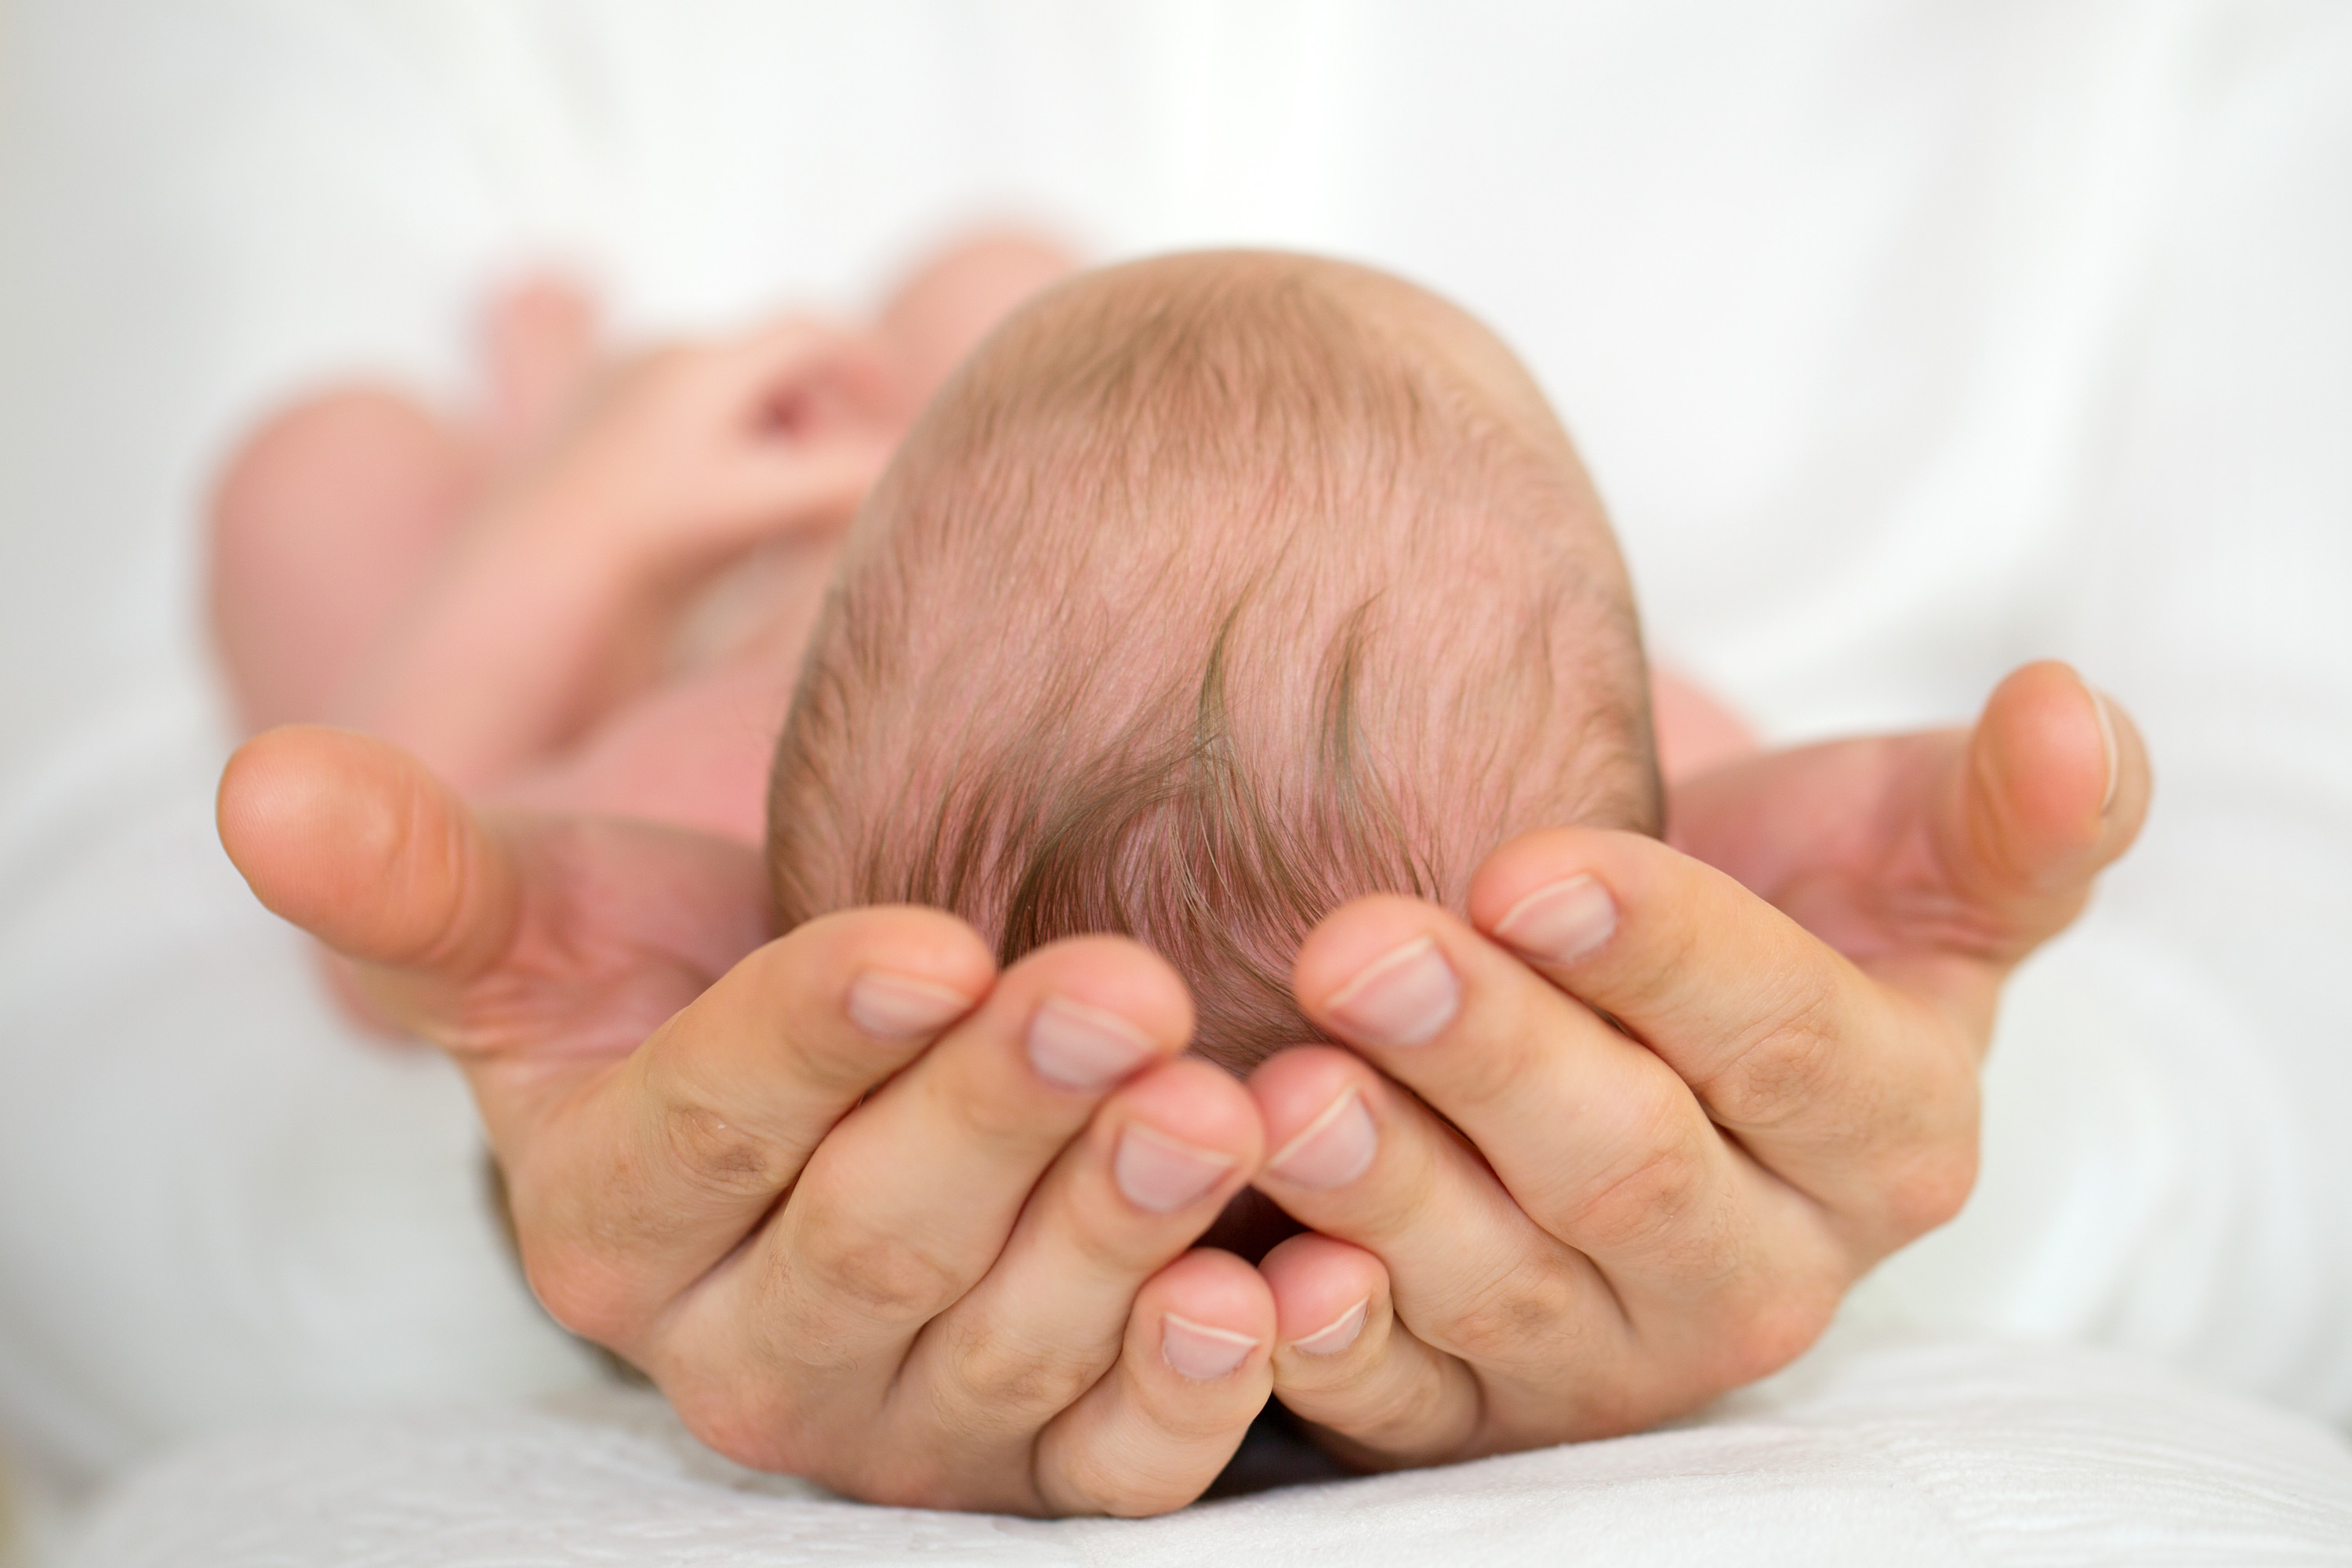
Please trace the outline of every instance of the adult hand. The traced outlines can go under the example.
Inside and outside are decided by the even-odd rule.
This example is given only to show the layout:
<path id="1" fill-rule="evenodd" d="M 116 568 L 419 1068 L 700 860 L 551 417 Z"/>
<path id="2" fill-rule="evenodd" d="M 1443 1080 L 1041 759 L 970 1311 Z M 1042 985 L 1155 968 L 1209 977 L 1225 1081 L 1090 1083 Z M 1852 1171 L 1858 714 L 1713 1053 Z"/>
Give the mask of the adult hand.
<path id="1" fill-rule="evenodd" d="M 2151 774 L 2130 722 L 2062 665 L 2022 668 L 1995 691 L 1975 730 L 1836 743 L 1738 762 L 1696 780 L 1672 796 L 1673 843 L 1583 828 L 1533 833 L 1498 849 L 1474 879 L 1466 920 L 1393 896 L 1356 900 L 1322 922 L 1297 961 L 1296 991 L 1310 1017 L 1354 1049 L 1299 1048 L 1267 1062 L 1251 1079 L 1274 1151 L 1256 1184 L 1314 1232 L 1283 1243 L 1262 1264 L 1277 1305 L 1276 1393 L 1347 1457 L 1370 1467 L 1422 1463 L 1640 1429 L 1780 1367 L 1817 1338 L 1849 1286 L 1882 1257 L 1957 1213 L 1972 1184 L 1977 1155 L 1978 1077 L 2000 982 L 2018 960 L 2076 915 L 2097 872 L 2128 847 L 2146 813 Z"/>
<path id="2" fill-rule="evenodd" d="M 525 1272 L 555 1319 L 646 1370 L 698 1437 L 732 1458 L 874 1500 L 1042 1513 L 1160 1511 L 1193 1499 L 1221 1470 L 1269 1392 L 1273 1305 L 1260 1276 L 1229 1253 L 1187 1249 L 1259 1165 L 1259 1120 L 1243 1086 L 1181 1051 L 1192 1024 L 1185 989 L 1162 960 L 1120 938 L 1084 938 L 1043 948 L 1000 974 L 975 932 L 938 910 L 873 908 L 824 918 L 771 942 L 757 852 L 672 829 L 613 821 L 480 816 L 393 747 L 347 732 L 290 727 L 249 742 L 224 773 L 218 809 L 223 842 L 264 903 L 355 961 L 377 1006 L 448 1049 L 468 1074 L 507 1182 Z"/>

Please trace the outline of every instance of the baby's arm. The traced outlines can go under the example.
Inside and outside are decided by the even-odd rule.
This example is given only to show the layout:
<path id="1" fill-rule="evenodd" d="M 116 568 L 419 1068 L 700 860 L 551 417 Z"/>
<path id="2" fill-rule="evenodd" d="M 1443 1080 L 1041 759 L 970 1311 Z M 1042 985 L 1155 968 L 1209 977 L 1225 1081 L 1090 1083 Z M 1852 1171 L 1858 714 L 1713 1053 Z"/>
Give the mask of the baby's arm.
<path id="1" fill-rule="evenodd" d="M 718 571 L 768 539 L 837 533 L 886 458 L 897 430 L 889 422 L 860 414 L 860 396 L 880 374 L 862 341 L 794 320 L 720 343 L 659 350 L 614 373 L 541 458 L 486 505 L 333 717 L 399 742 L 463 790 L 490 788 L 580 738 L 595 721 L 657 679 L 683 608 Z"/>

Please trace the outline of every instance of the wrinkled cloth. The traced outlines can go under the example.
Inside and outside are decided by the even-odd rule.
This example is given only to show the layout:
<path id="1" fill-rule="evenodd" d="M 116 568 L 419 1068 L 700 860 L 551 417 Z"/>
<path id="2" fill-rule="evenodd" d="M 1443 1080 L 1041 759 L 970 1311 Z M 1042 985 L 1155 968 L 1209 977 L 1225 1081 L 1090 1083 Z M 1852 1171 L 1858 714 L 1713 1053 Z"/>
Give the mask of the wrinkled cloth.
<path id="1" fill-rule="evenodd" d="M 1240 1561 L 1258 1565 L 1604 1563 L 1621 1568 L 1729 1563 L 1813 1568 L 2084 1568 L 2087 1565 L 2339 1564 L 2352 1559 L 2352 1449 L 2310 1420 L 2198 1386 L 2138 1362 L 2094 1352 L 1933 1343 L 1824 1346 L 1794 1369 L 1683 1428 L 1397 1475 L 1327 1482 L 1202 1504 L 1154 1521 L 1036 1521 L 846 1504 L 803 1482 L 741 1471 L 692 1443 L 656 1395 L 614 1391 L 546 1405 L 359 1417 L 218 1439 L 154 1468 L 109 1500 L 64 1563 L 69 1568 L 561 1568 L 621 1563 L 698 1565 L 921 1563 L 1153 1568 Z"/>

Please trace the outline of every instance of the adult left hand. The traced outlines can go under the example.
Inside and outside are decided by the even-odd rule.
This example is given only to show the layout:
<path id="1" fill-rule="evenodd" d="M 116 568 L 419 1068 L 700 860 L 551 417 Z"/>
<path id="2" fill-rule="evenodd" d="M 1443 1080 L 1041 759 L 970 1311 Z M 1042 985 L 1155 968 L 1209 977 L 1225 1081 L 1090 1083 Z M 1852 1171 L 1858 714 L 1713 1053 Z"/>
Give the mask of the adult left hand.
<path id="1" fill-rule="evenodd" d="M 1427 1463 L 1642 1429 L 1775 1370 L 1814 1342 L 1850 1286 L 1886 1254 L 1957 1214 L 1975 1179 L 1979 1069 L 2001 981 L 2020 959 L 2078 914 L 2096 874 L 2133 842 L 2150 796 L 2147 753 L 2127 719 L 2060 664 L 2021 668 L 1996 689 L 1975 730 L 1851 742 L 1764 755 L 1709 773 L 1672 795 L 1672 843 L 1599 829 L 1544 830 L 1505 845 L 1476 873 L 1465 921 L 1432 904 L 1385 895 L 1350 902 L 1321 922 L 1297 960 L 1295 989 L 1307 1016 L 1353 1049 L 1299 1047 L 1267 1061 L 1251 1079 L 1274 1151 L 1256 1184 L 1307 1227 L 1262 1262 L 1277 1305 L 1276 1394 L 1345 1458 L 1371 1468 Z"/>

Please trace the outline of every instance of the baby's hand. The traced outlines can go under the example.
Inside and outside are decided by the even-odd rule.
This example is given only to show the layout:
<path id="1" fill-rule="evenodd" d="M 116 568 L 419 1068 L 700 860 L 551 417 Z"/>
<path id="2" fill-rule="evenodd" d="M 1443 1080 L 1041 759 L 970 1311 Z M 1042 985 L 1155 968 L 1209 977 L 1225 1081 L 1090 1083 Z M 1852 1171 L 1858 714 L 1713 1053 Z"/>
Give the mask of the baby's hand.
<path id="1" fill-rule="evenodd" d="M 232 759 L 219 795 L 223 841 L 264 902 L 365 966 L 373 998 L 464 1064 L 508 1181 L 523 1265 L 556 1320 L 646 1369 L 698 1436 L 732 1458 L 877 1501 L 1038 1513 L 1162 1511 L 1192 1500 L 1218 1475 L 1268 1394 L 1275 1309 L 1260 1275 L 1229 1254 L 1190 1247 L 1260 1163 L 1260 1121 L 1243 1086 L 1181 1051 L 1192 1025 L 1186 990 L 1164 962 L 1123 938 L 1082 938 L 1038 950 L 1000 975 L 976 933 L 938 910 L 877 908 L 829 916 L 767 942 L 757 853 L 717 839 L 616 821 L 478 817 L 454 795 L 388 745 L 342 731 L 292 728 L 259 736 Z"/>
<path id="2" fill-rule="evenodd" d="M 903 402 L 880 349 L 866 335 L 793 317 L 739 335 L 664 347 L 636 355 L 604 373 L 516 483 L 509 506 L 534 514 L 530 524 L 558 529 L 574 547 L 612 552 L 634 579 L 701 581 L 714 565 L 780 535 L 839 528 L 846 521 L 905 428 Z"/>
<path id="3" fill-rule="evenodd" d="M 764 542 L 797 539 L 812 550 L 799 574 L 814 589 L 826 575 L 831 542 L 857 506 L 898 439 L 897 417 L 867 409 L 880 399 L 878 353 L 864 338 L 794 320 L 728 340 L 654 351 L 609 372 L 536 457 L 509 477 L 449 551 L 431 584 L 336 708 L 340 720 L 397 742 L 457 787 L 476 794 L 561 751 L 660 675 L 692 596 L 731 563 Z"/>
<path id="4" fill-rule="evenodd" d="M 1284 1242 L 1262 1265 L 1277 1303 L 1276 1393 L 1347 1457 L 1371 1467 L 1436 1461 L 1644 1428 L 1778 1368 L 1813 1342 L 1853 1282 L 1886 1254 L 1956 1214 L 1974 1180 L 1979 1067 L 2000 982 L 2013 963 L 2078 913 L 2095 873 L 2130 845 L 2147 808 L 2150 773 L 2135 731 L 2062 666 L 2042 664 L 2005 681 L 1975 731 L 1838 743 L 1761 757 L 1704 775 L 1672 802 L 1679 842 L 1742 879 L 1640 836 L 1591 830 L 1538 832 L 1497 850 L 1473 881 L 1467 923 L 1432 905 L 1385 896 L 1344 906 L 1314 932 L 1296 965 L 1297 994 L 1308 1016 L 1356 1050 L 1297 1049 L 1265 1063 L 1252 1079 L 1274 1152 L 1256 1184 L 1316 1233 Z"/>

